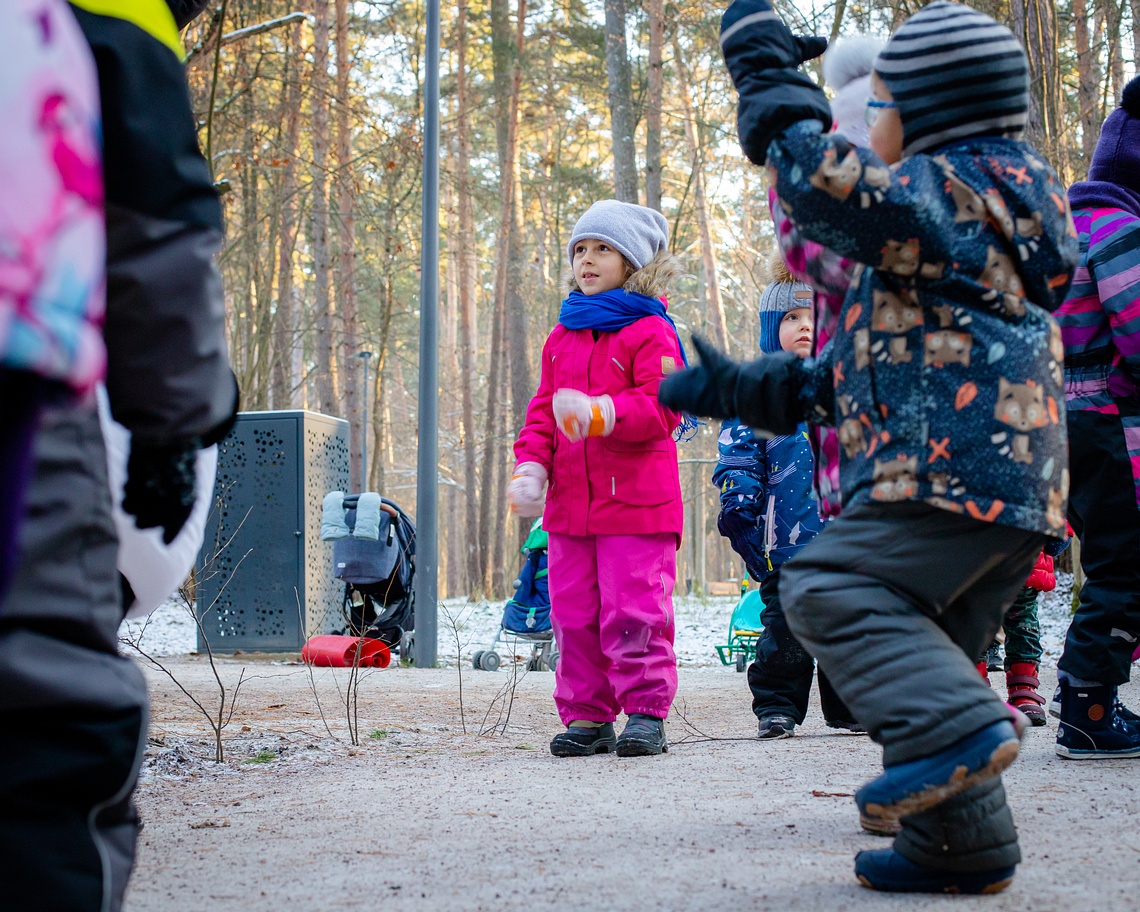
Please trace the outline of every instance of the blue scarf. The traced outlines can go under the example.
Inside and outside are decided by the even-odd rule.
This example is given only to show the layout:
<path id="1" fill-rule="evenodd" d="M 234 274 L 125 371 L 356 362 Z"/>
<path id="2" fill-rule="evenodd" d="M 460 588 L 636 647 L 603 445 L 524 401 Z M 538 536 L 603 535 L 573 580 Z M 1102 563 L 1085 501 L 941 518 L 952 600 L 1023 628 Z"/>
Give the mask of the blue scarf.
<path id="1" fill-rule="evenodd" d="M 675 334 L 683 363 L 688 368 L 687 355 L 674 321 L 669 315 L 665 304 L 660 299 L 619 289 L 589 295 L 573 290 L 562 303 L 558 321 L 569 330 L 591 330 L 601 332 L 616 332 L 647 316 L 659 316 L 668 321 Z M 677 439 L 681 441 L 692 439 L 700 424 L 692 415 L 684 414 L 677 432 Z"/>

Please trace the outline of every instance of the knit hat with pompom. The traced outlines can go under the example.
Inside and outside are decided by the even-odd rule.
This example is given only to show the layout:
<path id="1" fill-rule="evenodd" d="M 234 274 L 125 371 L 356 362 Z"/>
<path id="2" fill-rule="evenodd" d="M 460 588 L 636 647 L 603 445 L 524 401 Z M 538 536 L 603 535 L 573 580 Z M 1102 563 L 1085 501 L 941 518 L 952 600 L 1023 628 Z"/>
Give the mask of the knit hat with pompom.
<path id="1" fill-rule="evenodd" d="M 1089 170 L 1089 180 L 1114 183 L 1133 191 L 1140 192 L 1140 75 L 1127 83 L 1123 91 L 1120 106 L 1105 119 Z"/>
<path id="2" fill-rule="evenodd" d="M 762 352 L 771 353 L 780 351 L 779 327 L 785 315 L 793 309 L 811 307 L 813 303 L 813 293 L 810 285 L 795 280 L 777 250 L 768 266 L 772 280 L 762 293 L 759 305 L 759 320 L 760 324 L 759 345 Z"/>

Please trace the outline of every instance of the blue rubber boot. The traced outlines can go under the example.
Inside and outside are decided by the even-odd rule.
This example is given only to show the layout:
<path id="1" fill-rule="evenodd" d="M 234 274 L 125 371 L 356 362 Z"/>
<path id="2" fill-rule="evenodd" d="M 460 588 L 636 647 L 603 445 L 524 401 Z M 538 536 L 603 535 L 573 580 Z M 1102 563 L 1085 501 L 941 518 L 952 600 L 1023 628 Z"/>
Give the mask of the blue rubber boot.
<path id="1" fill-rule="evenodd" d="M 1004 890 L 1012 881 L 1017 867 L 1009 866 L 979 871 L 947 871 L 916 864 L 899 855 L 893 848 L 860 851 L 855 857 L 855 874 L 862 885 L 874 890 L 890 892 L 965 894 L 992 894 Z"/>
<path id="2" fill-rule="evenodd" d="M 999 720 L 935 754 L 887 767 L 880 776 L 863 786 L 856 794 L 856 802 L 862 817 L 883 821 L 897 820 L 931 807 L 984 780 L 998 775 L 1016 759 L 1019 749 L 1019 738 L 1012 722 Z"/>
<path id="3" fill-rule="evenodd" d="M 1115 686 L 1104 685 L 1093 687 L 1078 687 L 1063 681 L 1061 688 L 1061 712 L 1055 750 L 1059 756 L 1073 760 L 1130 758 L 1140 757 L 1140 725 L 1129 721 L 1119 712 Z"/>

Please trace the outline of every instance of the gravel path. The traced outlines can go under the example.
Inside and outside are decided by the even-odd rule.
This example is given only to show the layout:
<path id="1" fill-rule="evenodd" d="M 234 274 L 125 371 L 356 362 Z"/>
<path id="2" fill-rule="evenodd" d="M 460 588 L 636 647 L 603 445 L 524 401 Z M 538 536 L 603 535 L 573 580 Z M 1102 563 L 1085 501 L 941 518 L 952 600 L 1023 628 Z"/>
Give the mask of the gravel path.
<path id="1" fill-rule="evenodd" d="M 814 709 L 796 739 L 758 743 L 743 676 L 695 652 L 692 664 L 682 666 L 677 703 L 669 725 L 671 752 L 660 758 L 555 760 L 545 749 L 558 724 L 550 697 L 553 675 L 506 666 L 497 673 L 475 672 L 466 662 L 428 671 L 394 667 L 368 673 L 359 683 L 359 746 L 349 743 L 343 698 L 348 670 L 309 671 L 280 656 L 244 655 L 219 661 L 220 676 L 230 689 L 245 674 L 224 740 L 226 760 L 216 765 L 207 724 L 166 675 L 152 669 L 152 739 L 138 802 L 145 826 L 126 912 L 250 912 L 344 908 L 418 910 L 528 910 L 553 905 L 608 910 L 743 908 L 756 910 L 977 909 L 1011 912 L 1133 907 L 1140 884 L 1140 833 L 1135 826 L 1137 766 L 1128 761 L 1072 763 L 1053 755 L 1054 722 L 1027 735 L 1021 758 L 1005 778 L 1026 857 L 1012 888 L 995 898 L 897 897 L 865 891 L 852 878 L 852 857 L 858 849 L 886 844 L 858 829 L 851 793 L 877 770 L 879 751 L 867 738 L 832 733 Z M 177 679 L 202 700 L 218 700 L 209 664 L 203 657 L 179 655 L 162 660 Z M 714 604 L 706 620 L 722 638 L 728 616 Z M 1123 688 L 1124 699 L 1140 705 L 1140 688 Z"/>

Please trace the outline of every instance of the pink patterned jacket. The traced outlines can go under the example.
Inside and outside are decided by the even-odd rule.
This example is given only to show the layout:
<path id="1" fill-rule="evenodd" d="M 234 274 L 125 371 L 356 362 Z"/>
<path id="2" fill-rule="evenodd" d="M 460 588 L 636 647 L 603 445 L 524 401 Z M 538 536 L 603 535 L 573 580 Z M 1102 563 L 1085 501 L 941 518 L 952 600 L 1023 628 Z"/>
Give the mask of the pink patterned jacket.
<path id="1" fill-rule="evenodd" d="M 94 63 L 82 33 L 63 0 L 5 0 L 0 5 L 0 120 L 6 132 L 0 146 L 0 367 L 63 382 L 79 392 L 88 392 L 103 375 L 106 361 L 101 331 L 104 309 L 105 236 L 99 130 L 99 97 Z"/>

